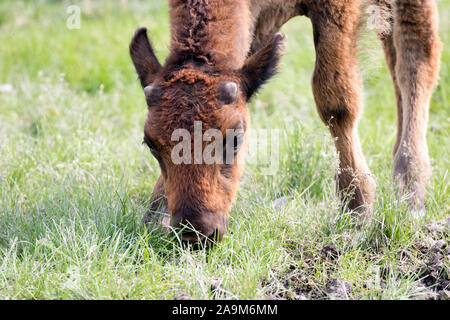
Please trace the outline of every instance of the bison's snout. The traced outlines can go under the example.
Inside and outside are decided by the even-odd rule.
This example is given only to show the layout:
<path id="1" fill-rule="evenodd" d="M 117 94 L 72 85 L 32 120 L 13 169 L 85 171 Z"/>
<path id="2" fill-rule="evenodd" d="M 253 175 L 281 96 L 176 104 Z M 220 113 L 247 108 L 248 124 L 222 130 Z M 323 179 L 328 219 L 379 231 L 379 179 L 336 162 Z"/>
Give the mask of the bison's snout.
<path id="1" fill-rule="evenodd" d="M 215 212 L 207 211 L 199 211 L 187 208 L 179 210 L 172 215 L 171 225 L 174 227 L 182 230 L 182 240 L 193 242 L 203 240 L 208 238 L 214 241 L 220 241 L 224 234 L 226 227 L 226 218 L 222 215 Z"/>

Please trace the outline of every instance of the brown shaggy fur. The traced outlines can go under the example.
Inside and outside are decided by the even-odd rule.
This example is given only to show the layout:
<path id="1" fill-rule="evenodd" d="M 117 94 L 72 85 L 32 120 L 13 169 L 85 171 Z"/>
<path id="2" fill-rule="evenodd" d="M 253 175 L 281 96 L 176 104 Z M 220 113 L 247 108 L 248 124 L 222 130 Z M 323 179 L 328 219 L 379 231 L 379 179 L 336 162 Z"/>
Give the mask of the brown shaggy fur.
<path id="1" fill-rule="evenodd" d="M 218 231 L 220 239 L 226 227 L 227 216 L 235 195 L 243 166 L 237 161 L 232 165 L 174 165 L 169 156 L 175 142 L 171 141 L 171 133 L 179 127 L 193 132 L 193 121 L 203 121 L 203 131 L 215 127 L 222 131 L 239 126 L 246 131 L 249 123 L 246 104 L 259 87 L 275 73 L 282 45 L 282 36 L 275 34 L 284 23 L 294 16 L 306 14 L 312 21 L 317 58 L 312 80 L 313 91 L 319 116 L 329 128 L 339 154 L 340 166 L 337 176 L 337 187 L 343 201 L 348 201 L 350 209 L 364 208 L 369 213 L 375 196 L 375 183 L 363 156 L 357 134 L 357 123 L 362 110 L 362 85 L 357 64 L 357 46 L 358 32 L 364 13 L 364 7 L 361 0 L 170 0 L 171 38 L 170 54 L 163 67 L 157 60 L 144 29 L 137 30 L 130 47 L 130 52 L 143 87 L 151 86 L 151 93 L 147 98 L 149 109 L 145 130 L 145 140 L 160 163 L 162 174 L 155 187 L 152 197 L 151 211 L 156 211 L 161 198 L 171 214 L 171 224 L 178 227 L 180 223 L 188 223 L 207 237 Z M 397 99 L 398 121 L 398 133 L 394 153 L 395 164 L 394 175 L 403 192 L 412 192 L 411 203 L 419 211 L 424 208 L 424 192 L 430 172 L 426 141 L 426 129 L 429 101 L 438 76 L 441 46 L 437 32 L 438 18 L 435 0 L 369 0 L 370 4 L 377 6 L 386 17 L 379 36 L 386 54 L 386 60 L 392 76 Z M 238 88 L 238 98 L 224 100 L 220 89 L 226 82 L 234 82 Z M 184 239 L 193 240 L 192 234 L 186 233 Z M 146 218 L 147 223 L 152 220 L 152 212 Z M 242 150 L 235 157 L 241 157 Z"/>

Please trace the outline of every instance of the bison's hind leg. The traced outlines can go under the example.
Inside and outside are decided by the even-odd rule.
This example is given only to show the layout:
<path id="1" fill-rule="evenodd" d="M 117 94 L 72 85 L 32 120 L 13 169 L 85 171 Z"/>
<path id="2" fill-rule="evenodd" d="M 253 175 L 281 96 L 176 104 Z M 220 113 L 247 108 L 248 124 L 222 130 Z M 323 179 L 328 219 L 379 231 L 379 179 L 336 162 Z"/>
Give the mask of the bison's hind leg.
<path id="1" fill-rule="evenodd" d="M 415 211 L 419 213 L 424 213 L 425 189 L 431 173 L 426 137 L 429 105 L 433 89 L 437 81 L 439 70 L 441 43 L 438 36 L 438 18 L 435 0 L 375 0 L 378 4 L 392 10 L 392 33 L 379 33 L 382 41 L 387 63 L 393 79 L 397 100 L 398 126 L 397 137 L 394 149 L 394 178 L 403 194 L 409 194 L 409 201 Z"/>

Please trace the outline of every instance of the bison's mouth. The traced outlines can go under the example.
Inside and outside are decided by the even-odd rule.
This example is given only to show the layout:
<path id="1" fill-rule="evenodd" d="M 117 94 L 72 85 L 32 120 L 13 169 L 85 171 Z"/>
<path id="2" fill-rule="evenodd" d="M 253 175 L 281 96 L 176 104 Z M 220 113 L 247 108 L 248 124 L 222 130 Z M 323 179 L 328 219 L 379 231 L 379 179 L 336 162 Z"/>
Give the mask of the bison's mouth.
<path id="1" fill-rule="evenodd" d="M 222 231 L 217 228 L 213 232 L 213 233 L 208 236 L 202 234 L 198 232 L 192 231 L 181 232 L 181 239 L 183 242 L 194 243 L 198 242 L 201 243 L 212 243 L 219 242 L 223 239 L 224 231 Z"/>

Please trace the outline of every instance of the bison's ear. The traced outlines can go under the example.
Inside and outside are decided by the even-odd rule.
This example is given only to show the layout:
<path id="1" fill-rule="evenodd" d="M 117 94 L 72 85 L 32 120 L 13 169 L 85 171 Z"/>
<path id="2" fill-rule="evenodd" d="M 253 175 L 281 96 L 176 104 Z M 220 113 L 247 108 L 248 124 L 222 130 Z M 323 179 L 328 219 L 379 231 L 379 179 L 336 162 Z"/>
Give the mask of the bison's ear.
<path id="1" fill-rule="evenodd" d="M 247 58 L 241 71 L 243 86 L 248 101 L 256 91 L 275 74 L 276 74 L 278 65 L 282 51 L 284 38 L 280 33 L 276 33 L 271 40 L 264 46 L 249 57 Z"/>
<path id="2" fill-rule="evenodd" d="M 130 44 L 130 54 L 141 83 L 142 87 L 145 87 L 153 82 L 155 76 L 161 68 L 161 66 L 155 55 L 147 36 L 147 32 L 146 28 L 141 28 L 136 31 L 134 36 Z"/>

